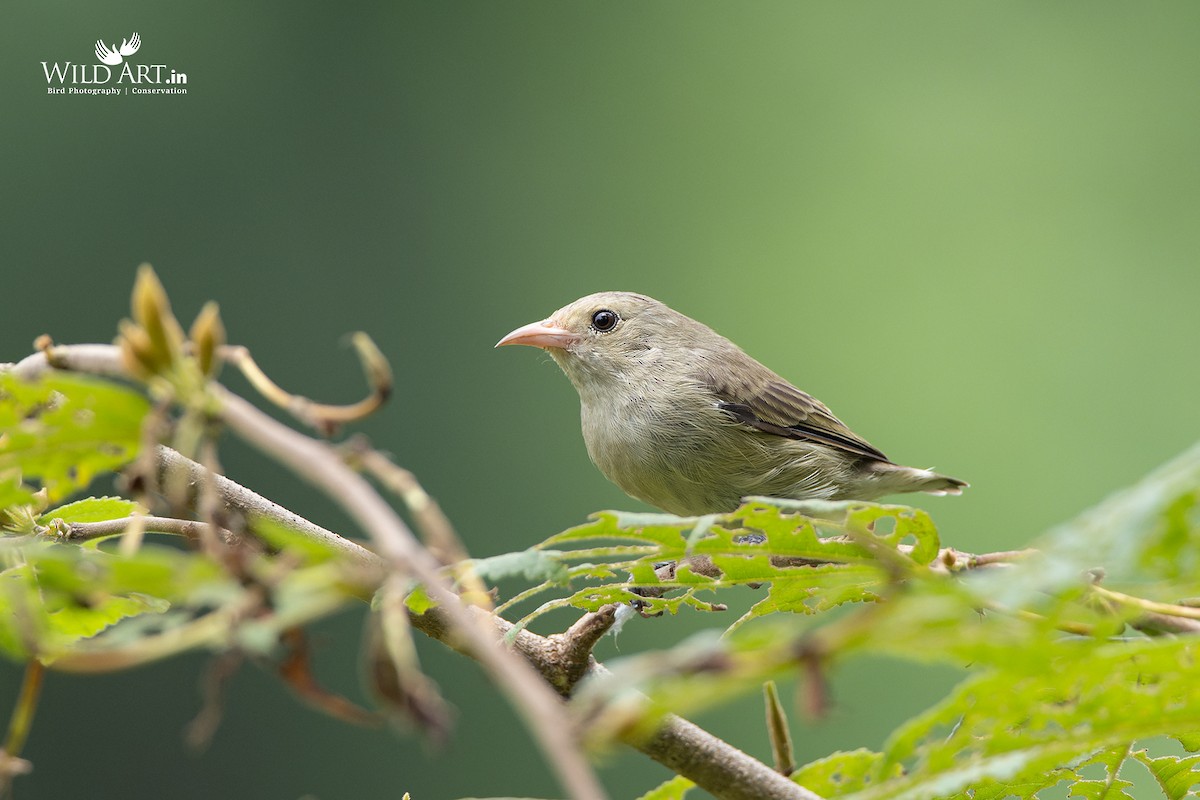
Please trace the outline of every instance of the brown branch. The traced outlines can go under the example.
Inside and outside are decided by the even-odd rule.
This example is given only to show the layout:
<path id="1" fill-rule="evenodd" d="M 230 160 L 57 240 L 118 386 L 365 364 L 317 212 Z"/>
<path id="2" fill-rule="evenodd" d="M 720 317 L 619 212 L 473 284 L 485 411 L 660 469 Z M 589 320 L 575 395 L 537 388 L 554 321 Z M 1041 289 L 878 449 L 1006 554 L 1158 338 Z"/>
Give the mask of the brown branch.
<path id="1" fill-rule="evenodd" d="M 800 786 L 758 761 L 688 721 L 674 715 L 667 715 L 659 729 L 646 741 L 626 741 L 676 773 L 685 775 L 698 785 L 723 800 L 771 800 L 786 798 L 800 800 L 821 800 L 820 796 Z"/>

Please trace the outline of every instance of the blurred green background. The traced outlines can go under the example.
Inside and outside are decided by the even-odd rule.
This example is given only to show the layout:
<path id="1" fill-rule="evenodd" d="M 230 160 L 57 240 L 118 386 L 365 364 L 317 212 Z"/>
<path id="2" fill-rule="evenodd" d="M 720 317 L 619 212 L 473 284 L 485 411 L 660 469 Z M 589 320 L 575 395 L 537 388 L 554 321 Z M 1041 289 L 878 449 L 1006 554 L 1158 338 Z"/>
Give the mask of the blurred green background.
<path id="1" fill-rule="evenodd" d="M 364 431 L 423 479 L 477 556 L 520 549 L 605 507 L 639 508 L 593 470 L 580 439 L 575 392 L 549 359 L 531 349 L 491 350 L 499 336 L 593 290 L 644 291 L 711 325 L 827 403 L 857 431 L 901 462 L 938 468 L 974 484 L 963 498 L 915 498 L 935 515 L 946 543 L 972 551 L 1016 547 L 1174 455 L 1197 438 L 1200 348 L 1200 5 L 1189 2 L 753 2 L 93 3 L 13 0 L 0 12 L 2 361 L 22 356 L 43 331 L 63 342 L 111 340 L 139 262 L 153 262 L 184 319 L 217 298 L 230 331 L 283 386 L 329 401 L 357 399 L 363 384 L 344 334 L 366 329 L 394 361 L 399 392 Z M 20 798 L 398 798 L 406 789 L 417 800 L 477 795 L 556 796 L 560 793 L 520 725 L 473 665 L 426 641 L 421 656 L 457 708 L 457 729 L 447 748 L 431 751 L 412 735 L 354 729 L 302 707 L 264 670 L 245 668 L 231 684 L 223 725 L 205 753 L 188 753 L 180 732 L 198 708 L 205 657 L 189 657 L 124 675 L 85 678 L 51 674 L 27 754 L 36 770 L 16 788 Z M 961 672 L 857 659 L 832 672 L 833 710 L 825 720 L 793 719 L 802 762 L 840 748 L 879 747 L 893 726 L 938 698 Z M 93 64 L 95 40 L 116 41 L 137 30 L 143 45 L 133 62 L 166 64 L 190 76 L 186 97 L 47 97 L 41 61 Z M 280 470 L 231 442 L 222 455 L 231 476 L 329 527 L 351 531 L 344 517 Z M 319 674 L 332 687 L 362 699 L 357 669 L 361 611 L 324 623 L 315 633 Z M 760 758 L 770 755 L 754 696 L 700 716 L 698 721 Z M 637 652 L 723 620 L 690 615 L 640 623 L 600 645 L 601 658 Z M 614 753 L 601 767 L 614 798 L 632 798 L 668 774 L 636 753 Z M 19 672 L 0 665 L 0 703 L 12 702 Z"/>

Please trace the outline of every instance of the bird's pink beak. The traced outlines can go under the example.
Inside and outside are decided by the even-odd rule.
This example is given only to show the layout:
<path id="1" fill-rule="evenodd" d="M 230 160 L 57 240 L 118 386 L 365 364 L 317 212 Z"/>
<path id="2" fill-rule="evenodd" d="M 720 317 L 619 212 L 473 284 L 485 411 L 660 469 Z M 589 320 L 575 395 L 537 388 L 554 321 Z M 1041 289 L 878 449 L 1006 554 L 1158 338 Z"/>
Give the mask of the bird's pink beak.
<path id="1" fill-rule="evenodd" d="M 579 340 L 578 335 L 570 331 L 555 325 L 552 320 L 547 320 L 528 324 L 514 330 L 501 339 L 495 346 L 516 345 L 525 345 L 546 348 L 556 348 L 565 349 Z"/>

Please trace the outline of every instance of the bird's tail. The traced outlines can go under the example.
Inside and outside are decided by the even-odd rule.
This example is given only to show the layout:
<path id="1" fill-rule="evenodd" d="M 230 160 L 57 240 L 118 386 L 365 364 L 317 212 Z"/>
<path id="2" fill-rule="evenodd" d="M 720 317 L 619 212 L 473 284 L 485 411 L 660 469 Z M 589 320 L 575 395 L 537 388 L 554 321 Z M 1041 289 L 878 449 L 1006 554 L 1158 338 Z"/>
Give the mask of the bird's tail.
<path id="1" fill-rule="evenodd" d="M 872 465 L 881 494 L 916 492 L 923 492 L 936 495 L 960 495 L 963 489 L 969 486 L 967 482 L 928 470 L 882 462 L 878 462 Z"/>
<path id="2" fill-rule="evenodd" d="M 965 481 L 926 470 L 915 470 L 913 472 L 924 473 L 922 481 L 915 489 L 920 491 L 936 495 L 961 495 L 963 489 L 969 487 L 969 483 Z"/>

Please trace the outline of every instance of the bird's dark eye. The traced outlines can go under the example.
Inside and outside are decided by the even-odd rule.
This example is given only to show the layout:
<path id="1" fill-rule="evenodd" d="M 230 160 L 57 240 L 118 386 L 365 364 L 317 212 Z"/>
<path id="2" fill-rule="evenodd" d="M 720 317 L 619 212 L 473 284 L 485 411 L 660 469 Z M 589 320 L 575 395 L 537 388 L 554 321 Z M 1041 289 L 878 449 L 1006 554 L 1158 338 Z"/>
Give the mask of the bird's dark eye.
<path id="1" fill-rule="evenodd" d="M 592 328 L 601 333 L 610 331 L 616 326 L 620 319 L 616 312 L 605 309 L 596 311 L 592 316 L 591 321 Z"/>

